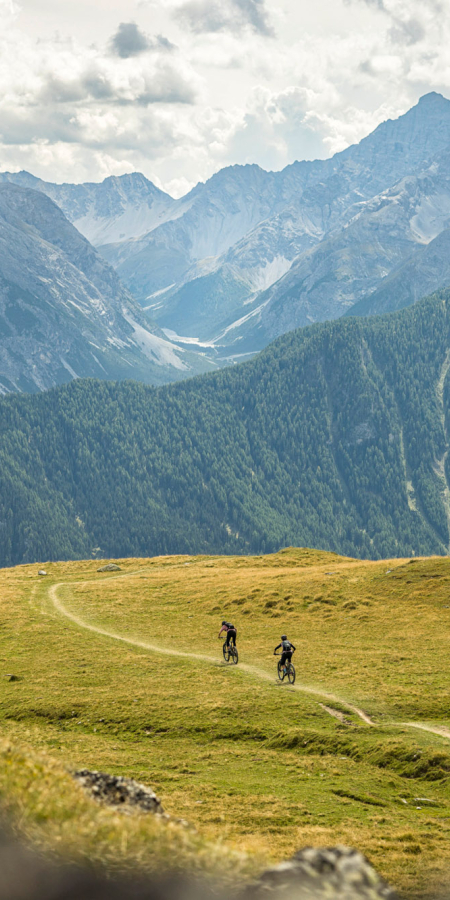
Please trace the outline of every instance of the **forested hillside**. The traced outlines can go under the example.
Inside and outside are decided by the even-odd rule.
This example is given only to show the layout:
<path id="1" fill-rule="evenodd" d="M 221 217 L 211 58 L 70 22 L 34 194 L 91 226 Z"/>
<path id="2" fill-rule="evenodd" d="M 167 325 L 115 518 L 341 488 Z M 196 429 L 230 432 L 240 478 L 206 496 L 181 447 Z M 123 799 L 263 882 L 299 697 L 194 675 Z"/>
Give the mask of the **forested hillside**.
<path id="1" fill-rule="evenodd" d="M 0 481 L 1 565 L 54 558 L 104 557 L 187 552 L 263 552 L 289 545 L 306 545 L 369 558 L 419 554 L 446 554 L 449 544 L 449 480 L 447 422 L 450 395 L 447 374 L 450 358 L 450 292 L 444 292 L 401 312 L 372 319 L 343 319 L 286 334 L 248 363 L 174 385 L 154 388 L 131 382 L 118 384 L 85 379 L 35 396 L 9 396 L 0 400 Z"/>

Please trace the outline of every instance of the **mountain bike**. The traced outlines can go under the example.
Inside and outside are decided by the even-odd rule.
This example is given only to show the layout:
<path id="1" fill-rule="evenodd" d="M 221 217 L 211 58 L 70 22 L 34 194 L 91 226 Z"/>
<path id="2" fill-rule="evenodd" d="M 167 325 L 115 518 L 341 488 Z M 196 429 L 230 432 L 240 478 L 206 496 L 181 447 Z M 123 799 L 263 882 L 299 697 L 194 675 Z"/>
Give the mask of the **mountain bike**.
<path id="1" fill-rule="evenodd" d="M 281 664 L 281 658 L 277 665 L 277 670 L 279 681 L 283 682 L 286 676 L 290 684 L 294 684 L 296 676 L 295 669 L 291 661 L 289 661 L 284 665 Z"/>
<path id="2" fill-rule="evenodd" d="M 223 656 L 225 661 L 229 662 L 231 658 L 232 663 L 236 665 L 238 662 L 238 653 L 237 649 L 235 645 L 230 643 L 227 647 L 226 639 L 223 643 Z"/>

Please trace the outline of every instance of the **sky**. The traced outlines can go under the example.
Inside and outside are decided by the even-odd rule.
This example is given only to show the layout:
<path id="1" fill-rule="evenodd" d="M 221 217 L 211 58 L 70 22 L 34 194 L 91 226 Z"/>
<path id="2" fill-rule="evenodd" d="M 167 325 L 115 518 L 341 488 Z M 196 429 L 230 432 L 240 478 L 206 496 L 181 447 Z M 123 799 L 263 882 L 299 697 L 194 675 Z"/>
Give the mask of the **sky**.
<path id="1" fill-rule="evenodd" d="M 383 120 L 399 116 L 431 89 L 450 97 L 450 0 L 74 0 L 0 0 L 0 171 L 27 170 L 48 181 L 65 182 L 99 181 L 108 176 L 140 171 L 161 188 L 178 197 L 225 165 L 255 163 L 267 169 L 280 169 L 297 159 L 324 158 L 363 138 Z"/>

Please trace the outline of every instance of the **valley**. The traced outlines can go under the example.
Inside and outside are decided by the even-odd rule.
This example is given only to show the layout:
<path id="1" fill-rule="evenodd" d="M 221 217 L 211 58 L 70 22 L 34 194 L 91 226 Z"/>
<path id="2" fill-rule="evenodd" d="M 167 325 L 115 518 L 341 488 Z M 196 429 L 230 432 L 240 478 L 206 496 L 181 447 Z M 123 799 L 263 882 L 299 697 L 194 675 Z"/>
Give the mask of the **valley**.
<path id="1" fill-rule="evenodd" d="M 154 388 L 133 382 L 117 383 L 87 379 L 34 395 L 11 395 L 0 400 L 0 451 L 2 491 L 0 495 L 0 565 L 12 565 L 40 560 L 197 553 L 239 554 L 272 552 L 289 545 L 310 546 L 369 559 L 448 553 L 449 544 L 448 487 L 450 480 L 448 449 L 450 294 L 444 291 L 401 311 L 378 318 L 343 318 L 286 334 L 249 362 L 181 383 Z"/>
<path id="2" fill-rule="evenodd" d="M 102 183 L 54 184 L 37 178 L 27 172 L 0 173 L 0 182 L 49 196 L 74 226 L 95 246 L 143 310 L 152 331 L 157 323 L 172 352 L 192 353 L 180 372 L 166 366 L 159 374 L 150 368 L 146 380 L 137 369 L 132 376 L 155 383 L 174 380 L 219 365 L 229 365 L 255 354 L 279 336 L 300 327 L 353 314 L 364 316 L 400 309 L 449 284 L 447 233 L 450 220 L 450 102 L 443 95 L 431 91 L 399 119 L 383 121 L 371 134 L 328 159 L 299 160 L 279 171 L 267 171 L 253 164 L 227 166 L 177 200 L 162 191 L 138 172 L 107 178 Z"/>
<path id="3" fill-rule="evenodd" d="M 445 878 L 450 864 L 448 778 L 450 768 L 449 657 L 447 628 L 449 560 L 436 558 L 363 562 L 321 552 L 291 549 L 260 557 L 171 557 L 119 560 L 120 573 L 97 573 L 98 562 L 46 563 L 47 577 L 38 577 L 36 564 L 1 571 L 2 607 L 1 654 L 5 671 L 16 673 L 17 682 L 2 682 L 2 732 L 14 747 L 29 746 L 71 768 L 85 767 L 129 775 L 155 788 L 169 814 L 185 818 L 198 828 L 198 841 L 225 841 L 222 852 L 244 852 L 236 873 L 256 871 L 263 861 L 284 859 L 301 845 L 357 844 L 384 876 L 411 898 L 431 896 Z M 21 826 L 45 847 L 62 838 L 65 852 L 111 858 L 115 844 L 93 850 L 88 834 L 64 831 L 64 804 L 52 821 L 40 818 L 21 794 Z M 272 651 L 284 630 L 296 646 L 297 681 L 294 688 L 278 683 Z M 238 624 L 239 666 L 224 665 L 217 634 L 224 615 Z M 162 850 L 152 846 L 144 858 L 134 824 L 123 824 L 125 834 L 130 827 L 129 857 L 151 868 Z M 8 804 L 17 816 L 17 788 L 10 779 Z M 0 754 L 0 785 L 9 783 Z M 194 862 L 198 847 L 187 864 L 208 868 L 207 860 Z"/>
<path id="4" fill-rule="evenodd" d="M 450 65 L 450 0 L 319 0 L 144 0 L 64 4 L 49 0 L 0 0 L 0 782 L 0 900 L 450 900 Z"/>
<path id="5" fill-rule="evenodd" d="M 0 395 L 22 391 L 32 393 L 84 376 L 89 377 L 125 379 L 133 375 L 144 382 L 161 383 L 211 369 L 213 365 L 198 355 L 182 350 L 168 340 L 158 327 L 148 319 L 134 299 L 123 286 L 114 271 L 45 194 L 13 184 L 0 183 Z"/>

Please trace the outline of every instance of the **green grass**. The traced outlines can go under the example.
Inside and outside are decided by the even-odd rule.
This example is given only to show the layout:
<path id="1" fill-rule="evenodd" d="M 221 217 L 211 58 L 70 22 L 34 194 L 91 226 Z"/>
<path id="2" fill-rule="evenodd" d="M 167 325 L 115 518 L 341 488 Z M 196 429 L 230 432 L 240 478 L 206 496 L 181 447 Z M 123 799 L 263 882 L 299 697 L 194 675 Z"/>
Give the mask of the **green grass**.
<path id="1" fill-rule="evenodd" d="M 17 748 L 26 745 L 52 759 L 49 770 L 84 766 L 132 776 L 154 787 L 168 812 L 191 821 L 199 835 L 186 849 L 184 838 L 160 837 L 145 841 L 139 829 L 162 829 L 144 817 L 119 818 L 117 835 L 126 833 L 125 850 L 115 857 L 106 842 L 77 830 L 76 816 L 65 830 L 53 813 L 42 823 L 18 780 L 0 774 L 0 787 L 11 810 L 36 842 L 110 864 L 114 858 L 153 867 L 170 863 L 229 872 L 229 852 L 241 852 L 236 873 L 257 871 L 264 863 L 284 858 L 304 844 L 348 843 L 366 852 L 381 873 L 412 898 L 431 895 L 445 879 L 450 865 L 450 739 L 400 724 L 413 722 L 450 729 L 449 560 L 440 558 L 376 563 L 352 561 L 317 551 L 287 550 L 273 556 L 249 558 L 179 557 L 121 561 L 118 575 L 97 574 L 98 562 L 48 563 L 48 578 L 37 578 L 38 565 L 0 571 L 1 664 L 3 671 L 18 674 L 19 682 L 0 681 L 2 732 Z M 65 609 L 86 622 L 132 640 L 211 657 L 211 662 L 168 656 L 82 629 L 55 610 L 48 592 L 54 584 Z M 296 645 L 297 687 L 307 686 L 309 693 L 278 684 L 273 649 L 284 630 Z M 224 666 L 217 634 L 223 617 L 236 621 L 241 666 Z M 362 709 L 376 722 L 372 728 L 347 707 L 347 703 Z M 329 714 L 323 706 L 344 712 L 344 723 Z M 118 817 L 117 813 L 99 808 L 95 815 Z"/>
<path id="2" fill-rule="evenodd" d="M 162 823 L 152 815 L 126 814 L 119 810 L 101 806 L 90 799 L 60 763 L 26 745 L 14 746 L 5 741 L 0 745 L 0 790 L 4 809 L 22 838 L 26 838 L 40 851 L 57 859 L 66 858 L 105 869 L 109 872 L 142 871 L 187 870 L 206 878 L 220 878 L 222 882 L 250 876 L 255 868 L 256 861 L 226 847 L 220 841 L 212 842 L 176 821 Z"/>

